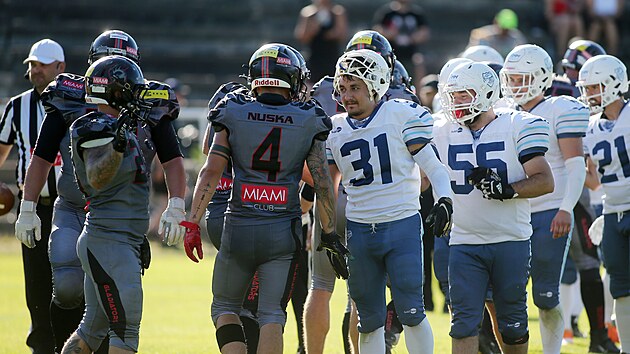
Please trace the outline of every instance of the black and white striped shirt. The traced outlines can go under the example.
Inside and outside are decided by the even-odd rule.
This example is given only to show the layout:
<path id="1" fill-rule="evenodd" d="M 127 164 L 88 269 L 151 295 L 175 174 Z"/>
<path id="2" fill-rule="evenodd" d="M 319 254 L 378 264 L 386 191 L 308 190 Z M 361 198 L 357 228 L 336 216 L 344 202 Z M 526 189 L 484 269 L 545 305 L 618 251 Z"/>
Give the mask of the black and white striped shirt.
<path id="1" fill-rule="evenodd" d="M 34 89 L 30 89 L 15 97 L 10 100 L 5 108 L 4 113 L 0 122 L 0 144 L 11 145 L 15 144 L 18 150 L 18 161 L 16 171 L 16 179 L 19 190 L 23 189 L 24 180 L 30 159 L 36 143 L 38 135 L 45 113 L 39 94 Z M 57 194 L 56 189 L 56 179 L 60 174 L 61 156 L 58 154 L 54 164 L 54 168 L 49 173 L 48 180 L 41 193 L 41 197 L 47 197 L 56 198 Z"/>

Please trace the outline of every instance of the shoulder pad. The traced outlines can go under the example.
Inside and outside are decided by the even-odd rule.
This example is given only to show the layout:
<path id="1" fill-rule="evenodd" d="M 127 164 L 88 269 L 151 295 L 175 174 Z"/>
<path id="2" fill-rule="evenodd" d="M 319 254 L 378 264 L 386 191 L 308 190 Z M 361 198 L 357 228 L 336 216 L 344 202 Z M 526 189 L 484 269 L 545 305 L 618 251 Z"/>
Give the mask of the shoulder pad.
<path id="1" fill-rule="evenodd" d="M 247 87 L 239 83 L 233 82 L 229 82 L 220 86 L 216 91 L 210 100 L 208 104 L 208 108 L 211 109 L 215 107 L 221 99 L 222 100 L 228 93 L 235 92 L 244 94 L 248 94 L 249 91 Z"/>
<path id="2" fill-rule="evenodd" d="M 78 118 L 92 111 L 96 111 L 96 105 L 89 104 L 85 102 L 85 80 L 83 76 L 66 73 L 62 73 L 57 76 L 55 80 L 48 85 L 41 95 L 42 102 L 47 112 L 58 110 L 62 115 L 67 125 L 71 124 Z"/>
<path id="3" fill-rule="evenodd" d="M 164 83 L 156 81 L 148 81 L 146 83 L 148 87 L 146 91 L 143 94 L 144 100 L 151 103 L 152 107 L 148 119 L 158 122 L 164 117 L 168 117 L 168 119 L 173 120 L 177 119 L 180 111 L 180 106 L 174 91 L 170 86 Z"/>
<path id="4" fill-rule="evenodd" d="M 330 76 L 325 76 L 316 83 L 313 86 L 310 92 L 311 96 L 315 95 L 318 90 L 322 87 L 326 87 L 328 86 L 332 87 L 334 82 L 334 78 Z"/>
<path id="5" fill-rule="evenodd" d="M 87 142 L 99 139 L 107 139 L 115 137 L 116 127 L 116 118 L 111 117 L 101 112 L 92 112 L 77 119 L 71 126 L 72 136 L 77 142 L 76 146 L 80 147 Z"/>

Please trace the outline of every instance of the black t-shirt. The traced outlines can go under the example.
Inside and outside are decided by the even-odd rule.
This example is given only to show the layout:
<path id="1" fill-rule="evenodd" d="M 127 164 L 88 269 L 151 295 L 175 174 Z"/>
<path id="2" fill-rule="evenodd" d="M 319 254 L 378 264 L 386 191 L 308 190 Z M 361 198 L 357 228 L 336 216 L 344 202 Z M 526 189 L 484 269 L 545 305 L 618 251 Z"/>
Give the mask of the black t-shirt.
<path id="1" fill-rule="evenodd" d="M 385 28 L 397 28 L 399 34 L 395 39 L 390 39 L 390 43 L 395 51 L 396 56 L 405 60 L 409 60 L 415 52 L 416 48 L 411 39 L 412 34 L 418 29 L 428 25 L 422 8 L 412 5 L 409 11 L 403 12 L 397 10 L 393 10 L 389 4 L 382 7 L 374 16 L 374 23 L 382 25 Z"/>

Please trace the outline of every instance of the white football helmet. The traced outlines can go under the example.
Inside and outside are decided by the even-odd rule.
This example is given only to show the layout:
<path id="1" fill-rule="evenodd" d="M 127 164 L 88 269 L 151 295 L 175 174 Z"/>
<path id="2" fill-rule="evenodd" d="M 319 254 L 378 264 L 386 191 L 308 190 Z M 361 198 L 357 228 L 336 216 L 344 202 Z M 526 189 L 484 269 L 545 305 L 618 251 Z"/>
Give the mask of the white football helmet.
<path id="1" fill-rule="evenodd" d="M 439 74 L 437 87 L 438 91 L 437 97 L 439 98 L 439 103 L 434 98 L 434 111 L 438 111 L 442 108 L 446 106 L 447 99 L 444 95 L 444 88 L 452 71 L 461 64 L 466 63 L 472 63 L 473 61 L 469 59 L 463 58 L 453 58 L 446 62 L 442 68 Z"/>
<path id="2" fill-rule="evenodd" d="M 581 94 L 580 99 L 583 103 L 587 104 L 592 113 L 597 113 L 602 112 L 604 108 L 616 100 L 628 91 L 628 79 L 626 66 L 616 57 L 609 55 L 601 55 L 590 58 L 586 61 L 580 70 L 578 80 L 575 85 L 579 88 Z M 589 96 L 586 91 L 584 86 L 599 85 L 600 92 Z M 598 104 L 593 99 L 597 97 L 602 97 Z"/>
<path id="3" fill-rule="evenodd" d="M 538 46 L 530 44 L 516 46 L 507 56 L 500 73 L 501 81 L 501 89 L 504 96 L 520 105 L 527 103 L 536 97 L 543 94 L 552 84 L 553 70 L 553 66 L 552 59 L 544 49 Z M 509 75 L 522 75 L 522 86 L 515 86 L 509 79 Z"/>
<path id="4" fill-rule="evenodd" d="M 338 60 L 336 64 L 336 69 L 333 83 L 335 91 L 339 93 L 339 83 L 343 75 L 349 75 L 360 79 L 366 84 L 369 91 L 375 95 L 378 102 L 388 90 L 391 78 L 391 73 L 386 61 L 379 53 L 366 49 L 361 49 L 344 53 Z"/>
<path id="5" fill-rule="evenodd" d="M 502 55 L 492 47 L 485 45 L 476 45 L 468 48 L 459 56 L 462 58 L 466 58 L 476 62 L 483 62 L 495 64 L 504 64 L 504 59 Z"/>
<path id="6" fill-rule="evenodd" d="M 499 98 L 499 79 L 495 71 L 486 64 L 473 62 L 461 64 L 454 69 L 449 77 L 446 85 L 444 88 L 444 93 L 446 97 L 445 108 L 446 116 L 452 121 L 463 125 L 472 121 L 481 113 L 489 110 Z M 456 103 L 454 93 L 464 91 L 472 98 L 470 102 L 466 103 Z"/>

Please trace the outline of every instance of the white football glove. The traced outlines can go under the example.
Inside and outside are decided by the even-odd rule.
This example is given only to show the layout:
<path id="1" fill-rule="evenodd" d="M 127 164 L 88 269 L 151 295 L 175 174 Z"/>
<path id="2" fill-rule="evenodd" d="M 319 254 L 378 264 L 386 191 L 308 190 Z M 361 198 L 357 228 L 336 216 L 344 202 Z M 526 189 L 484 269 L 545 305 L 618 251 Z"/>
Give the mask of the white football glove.
<path id="1" fill-rule="evenodd" d="M 185 203 L 183 199 L 178 197 L 174 197 L 169 199 L 167 207 L 163 213 L 160 220 L 158 231 L 159 234 L 164 234 L 163 237 L 164 241 L 170 246 L 178 244 L 183 238 L 185 234 L 186 228 L 179 225 L 181 221 L 185 221 Z"/>
<path id="2" fill-rule="evenodd" d="M 16 238 L 22 242 L 26 247 L 33 248 L 36 246 L 35 241 L 41 241 L 41 221 L 39 217 L 36 213 L 36 203 L 32 201 L 21 200 L 20 212 L 15 225 L 15 232 Z"/>
<path id="3" fill-rule="evenodd" d="M 599 246 L 602 240 L 603 236 L 604 221 L 604 217 L 605 216 L 601 215 L 593 221 L 588 231 L 588 237 L 589 235 L 591 241 L 594 245 Z"/>

